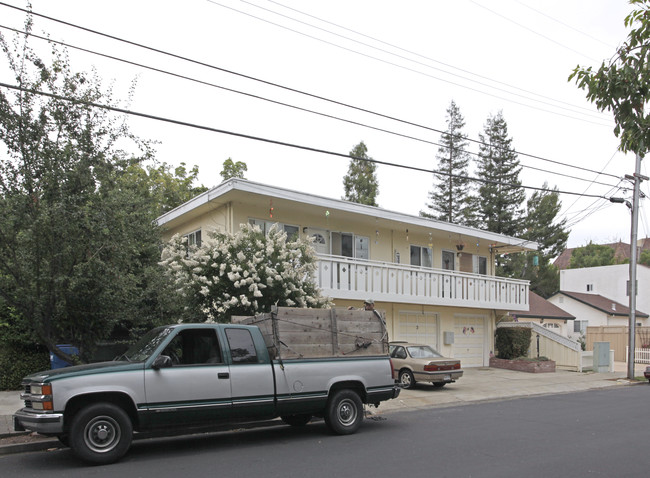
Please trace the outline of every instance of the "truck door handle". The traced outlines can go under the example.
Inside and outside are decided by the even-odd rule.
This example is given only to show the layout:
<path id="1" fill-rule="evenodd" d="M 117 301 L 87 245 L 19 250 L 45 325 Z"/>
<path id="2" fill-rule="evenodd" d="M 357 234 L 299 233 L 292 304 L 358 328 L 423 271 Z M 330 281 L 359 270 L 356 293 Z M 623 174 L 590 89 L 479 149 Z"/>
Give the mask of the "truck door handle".
<path id="1" fill-rule="evenodd" d="M 218 373 L 218 379 L 228 379 L 229 377 L 229 373 L 225 372 L 221 372 L 223 373 Z"/>

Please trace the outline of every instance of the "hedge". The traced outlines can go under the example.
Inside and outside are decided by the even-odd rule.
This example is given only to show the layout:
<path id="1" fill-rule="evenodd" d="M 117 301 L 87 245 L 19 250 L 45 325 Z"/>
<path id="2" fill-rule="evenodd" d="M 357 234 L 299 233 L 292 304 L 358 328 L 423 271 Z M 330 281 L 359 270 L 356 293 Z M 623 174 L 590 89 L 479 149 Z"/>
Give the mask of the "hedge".
<path id="1" fill-rule="evenodd" d="M 50 369 L 50 360 L 48 351 L 40 348 L 16 348 L 4 345 L 0 350 L 0 390 L 21 390 L 21 382 L 23 377 L 39 371 Z"/>
<path id="2" fill-rule="evenodd" d="M 528 328 L 516 328 L 505 327 L 496 329 L 495 344 L 498 358 L 511 360 L 521 357 L 527 356 L 531 341 L 532 331 Z"/>

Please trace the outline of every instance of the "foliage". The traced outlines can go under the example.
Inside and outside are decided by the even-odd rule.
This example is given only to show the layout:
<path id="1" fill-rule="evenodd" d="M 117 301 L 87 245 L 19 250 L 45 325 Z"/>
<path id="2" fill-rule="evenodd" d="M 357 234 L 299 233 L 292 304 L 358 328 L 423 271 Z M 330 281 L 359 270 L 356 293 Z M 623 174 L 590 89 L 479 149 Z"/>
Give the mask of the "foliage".
<path id="1" fill-rule="evenodd" d="M 230 158 L 229 158 L 223 162 L 223 169 L 220 173 L 224 181 L 233 178 L 245 179 L 243 174 L 247 171 L 247 167 L 246 163 L 239 161 L 235 162 Z"/>
<path id="2" fill-rule="evenodd" d="M 52 63 L 49 67 L 25 41 L 15 38 L 12 44 L 0 35 L 0 42 L 20 91 L 0 90 L 0 279 L 0 295 L 13 320 L 9 327 L 69 362 L 76 360 L 56 348 L 56 343 L 71 343 L 79 347 L 82 360 L 90 356 L 96 343 L 118 329 L 128 330 L 147 327 L 147 321 L 159 320 L 160 305 L 156 300 L 162 276 L 159 266 L 158 232 L 153 223 L 154 212 L 148 199 L 142 196 L 138 182 L 125 180 L 130 166 L 151 158 L 151 145 L 132 134 L 123 119 L 103 109 L 89 106 L 89 102 L 115 105 L 112 89 L 103 87 L 96 73 L 74 73 L 65 52 L 52 45 Z M 125 147 L 138 151 L 137 158 L 126 152 Z M 26 29 L 31 31 L 31 21 L 28 17 Z M 41 90 L 57 96 L 40 95 Z"/>
<path id="3" fill-rule="evenodd" d="M 501 327 L 496 329 L 495 338 L 495 346 L 498 352 L 498 358 L 507 359 L 513 359 L 524 356 L 527 356 L 531 341 L 531 329 L 520 327 Z"/>
<path id="4" fill-rule="evenodd" d="M 154 219 L 163 214 L 186 202 L 208 189 L 203 185 L 195 186 L 199 171 L 196 165 L 188 172 L 185 162 L 181 162 L 179 166 L 174 168 L 166 163 L 158 165 L 156 163 L 144 165 L 137 160 L 131 160 L 129 165 L 124 174 L 118 180 L 127 187 L 136 189 L 138 196 L 147 199 Z"/>
<path id="5" fill-rule="evenodd" d="M 559 271 L 552 263 L 552 259 L 558 255 L 566 248 L 569 232 L 565 229 L 566 219 L 557 222 L 557 216 L 562 208 L 557 189 L 550 190 L 545 182 L 542 191 L 536 191 L 527 201 L 526 214 L 523 219 L 524 230 L 521 234 L 523 238 L 539 243 L 538 251 L 517 254 L 510 257 L 503 265 L 503 274 L 512 277 L 523 279 L 530 281 L 530 290 L 546 298 L 558 291 L 560 286 Z"/>
<path id="6" fill-rule="evenodd" d="M 0 349 L 0 390 L 20 390 L 22 378 L 28 375 L 50 368 L 50 361 L 49 354 L 46 348 L 34 346 L 30 347 L 24 347 L 8 346 L 4 344 Z"/>
<path id="7" fill-rule="evenodd" d="M 478 174 L 485 181 L 479 188 L 479 208 L 478 215 L 481 222 L 479 226 L 489 231 L 516 237 L 521 231 L 522 207 L 525 197 L 525 192 L 521 185 L 519 177 L 522 168 L 519 163 L 518 157 L 512 146 L 512 139 L 508 137 L 507 124 L 500 111 L 496 116 L 488 118 L 484 126 L 484 134 L 479 135 L 481 143 L 479 151 Z"/>
<path id="8" fill-rule="evenodd" d="M 630 0 L 630 4 L 636 7 L 625 19 L 625 26 L 631 29 L 625 42 L 617 50 L 615 55 L 607 62 L 603 61 L 598 70 L 577 66 L 569 77 L 569 81 L 575 80 L 579 88 L 586 90 L 588 99 L 602 111 L 611 110 L 616 124 L 614 132 L 620 139 L 620 149 L 624 152 L 634 152 L 643 155 L 650 144 L 650 118 L 647 106 L 650 99 L 650 0 Z"/>
<path id="9" fill-rule="evenodd" d="M 232 315 L 251 315 L 269 311 L 272 305 L 295 307 L 326 307 L 330 305 L 329 300 L 321 296 L 313 277 L 316 265 L 315 252 L 309 240 L 298 238 L 288 242 L 286 233 L 273 225 L 266 236 L 257 226 L 242 224 L 239 232 L 233 234 L 214 232 L 199 247 L 187 245 L 187 239 L 176 235 L 165 247 L 162 254 L 162 263 L 175 283 L 187 309 L 183 318 L 195 320 L 200 317 L 209 322 L 229 322 Z"/>
<path id="10" fill-rule="evenodd" d="M 641 251 L 641 253 L 639 257 L 638 264 L 641 264 L 650 267 L 650 249 L 646 249 Z"/>
<path id="11" fill-rule="evenodd" d="M 349 155 L 355 158 L 350 160 L 348 172 L 344 178 L 344 188 L 345 194 L 343 199 L 362 204 L 373 206 L 378 206 L 376 199 L 378 195 L 378 183 L 376 175 L 376 166 L 367 154 L 367 148 L 363 141 L 362 141 L 351 150 Z"/>
<path id="12" fill-rule="evenodd" d="M 459 224 L 470 224 L 473 211 L 471 206 L 470 181 L 468 177 L 469 155 L 466 149 L 468 145 L 467 137 L 462 131 L 465 125 L 465 121 L 456 104 L 453 100 L 447 110 L 447 131 L 442 134 L 438 151 L 436 157 L 438 162 L 437 171 L 434 175 L 436 182 L 435 189 L 429 192 L 428 210 L 419 212 L 421 216 Z"/>
<path id="13" fill-rule="evenodd" d="M 595 244 L 590 241 L 586 246 L 580 247 L 573 250 L 569 265 L 569 269 L 605 266 L 615 264 L 614 250 L 610 246 Z"/>

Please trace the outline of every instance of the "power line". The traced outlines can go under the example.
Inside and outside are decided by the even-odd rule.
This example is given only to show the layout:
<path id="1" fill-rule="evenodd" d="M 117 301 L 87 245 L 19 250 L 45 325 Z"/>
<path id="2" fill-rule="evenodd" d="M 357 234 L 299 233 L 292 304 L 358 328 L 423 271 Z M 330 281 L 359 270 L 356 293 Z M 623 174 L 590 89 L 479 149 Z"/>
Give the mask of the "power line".
<path id="1" fill-rule="evenodd" d="M 101 32 L 48 16 L 34 12 L 2 2 L 0 2 L 1 5 L 59 23 L 94 34 L 161 54 L 236 76 L 295 93 L 376 116 L 382 118 L 387 119 L 441 134 L 446 134 L 445 131 L 433 128 L 416 123 L 341 102 L 286 86 L 240 73 L 186 57 Z M 522 156 L 584 171 L 594 173 L 598 172 L 583 167 L 572 165 L 559 161 L 552 160 L 538 156 L 514 150 L 512 152 Z M 481 145 L 486 145 L 482 141 L 469 138 L 466 139 L 470 142 Z M 612 178 L 619 179 L 619 177 L 615 175 L 607 173 L 598 173 Z"/>
<path id="2" fill-rule="evenodd" d="M 537 191 L 550 191 L 546 188 L 501 182 L 486 179 L 454 174 L 412 166 L 366 158 L 359 158 L 350 155 L 302 145 L 225 130 L 197 124 L 134 111 L 113 106 L 104 105 L 88 101 L 82 101 L 65 97 L 55 94 L 21 87 L 0 82 L 0 86 L 9 89 L 49 97 L 57 100 L 86 105 L 92 107 L 129 115 L 163 122 L 247 139 L 287 147 L 338 157 L 365 161 L 377 164 L 415 171 L 466 179 L 487 184 L 497 184 L 510 188 L 520 188 Z M 560 194 L 576 195 L 608 200 L 605 196 L 572 192 L 554 189 L 554 191 Z"/>
<path id="3" fill-rule="evenodd" d="M 600 119 L 604 119 L 602 114 L 594 113 L 591 109 L 567 103 L 517 87 L 462 69 L 453 66 L 383 41 L 318 17 L 287 6 L 272 0 L 270 2 L 319 21 L 353 33 L 390 47 L 445 66 L 516 90 L 574 108 L 572 109 L 551 104 L 547 101 L 543 101 L 497 87 L 439 68 L 427 64 L 354 39 L 300 20 L 263 7 L 246 0 L 240 0 L 244 3 L 293 21 L 344 39 L 417 64 L 490 88 L 509 94 L 554 107 Z M 581 113 L 574 109 L 582 109 L 589 113 Z M 210 2 L 226 8 L 230 8 L 212 1 L 208 0 Z M 375 59 L 393 65 L 379 58 L 372 57 Z M 236 9 L 237 13 L 244 13 Z M 453 84 L 459 86 L 464 86 L 454 83 Z"/>
<path id="4" fill-rule="evenodd" d="M 117 57 L 74 45 L 69 43 L 45 37 L 13 28 L 0 24 L 0 28 L 6 29 L 21 34 L 29 35 L 34 38 L 46 41 L 102 57 L 182 79 L 260 100 L 336 120 L 378 131 L 404 138 L 429 144 L 444 148 L 445 146 L 436 142 L 373 126 L 359 122 L 324 113 L 271 99 L 257 95 L 226 87 L 212 83 L 136 62 Z M 524 164 L 521 164 L 522 167 L 558 176 L 581 181 L 588 181 L 590 180 L 584 178 Z M 590 181 L 592 184 L 597 184 L 611 187 L 611 184 L 594 181 Z M 465 151 L 471 155 L 480 157 L 480 154 L 470 151 Z"/>
<path id="5" fill-rule="evenodd" d="M 605 124 L 585 119 L 580 119 L 569 115 L 532 106 L 527 104 L 490 93 L 468 86 L 459 84 L 452 81 L 437 77 L 412 68 L 389 61 L 378 58 L 369 54 L 360 52 L 346 47 L 285 26 L 274 22 L 217 2 L 214 0 L 207 0 L 208 2 L 216 5 L 256 19 L 315 40 L 338 48 L 347 51 L 375 60 L 415 73 L 446 83 L 473 91 L 482 94 L 523 106 L 552 114 L 601 126 L 610 127 L 610 124 Z M 513 93 L 508 93 L 518 96 L 523 96 Z M 558 106 L 553 107 L 567 109 Z M 573 112 L 580 114 L 584 113 Z M 532 100 L 539 102 L 539 100 Z M 497 89 L 499 88 L 491 87 Z"/>

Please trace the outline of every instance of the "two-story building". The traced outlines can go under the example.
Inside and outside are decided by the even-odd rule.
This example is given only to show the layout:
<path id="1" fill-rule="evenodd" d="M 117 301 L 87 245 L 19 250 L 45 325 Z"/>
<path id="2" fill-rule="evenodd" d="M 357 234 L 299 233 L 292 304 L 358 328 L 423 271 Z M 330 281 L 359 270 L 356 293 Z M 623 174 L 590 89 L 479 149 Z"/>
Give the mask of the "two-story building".
<path id="1" fill-rule="evenodd" d="M 324 293 L 332 299 L 336 307 L 361 306 L 365 299 L 374 299 L 377 309 L 385 311 L 390 339 L 430 344 L 444 355 L 460 358 L 464 367 L 488 365 L 490 352 L 494 350 L 495 320 L 508 311 L 528 311 L 529 285 L 527 281 L 495 277 L 495 254 L 536 250 L 537 244 L 520 239 L 471 228 L 335 199 L 327 198 L 238 179 L 230 179 L 158 218 L 167 240 L 174 234 L 187 235 L 190 242 L 198 243 L 211 231 L 236 232 L 241 224 L 250 223 L 266 230 L 276 223 L 289 234 L 313 237 L 318 258 L 317 281 Z"/>

